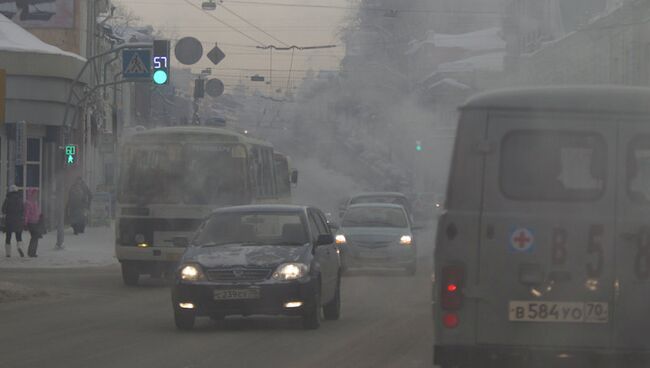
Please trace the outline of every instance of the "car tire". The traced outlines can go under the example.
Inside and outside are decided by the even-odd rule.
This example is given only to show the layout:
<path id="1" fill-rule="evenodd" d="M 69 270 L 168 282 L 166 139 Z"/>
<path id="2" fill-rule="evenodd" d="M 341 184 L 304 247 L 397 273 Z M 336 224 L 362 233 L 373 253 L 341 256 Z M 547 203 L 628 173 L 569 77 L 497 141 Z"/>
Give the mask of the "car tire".
<path id="1" fill-rule="evenodd" d="M 121 263 L 121 268 L 123 281 L 126 286 L 137 286 L 139 279 L 139 273 L 137 268 L 132 264 L 128 262 Z"/>
<path id="2" fill-rule="evenodd" d="M 194 326 L 195 322 L 195 316 L 194 312 L 181 311 L 175 310 L 174 315 L 174 319 L 177 329 L 187 331 L 192 330 Z"/>
<path id="3" fill-rule="evenodd" d="M 340 285 L 340 276 L 337 282 L 337 286 L 334 298 L 323 307 L 323 313 L 325 320 L 338 320 L 340 317 L 341 306 Z"/>
<path id="4" fill-rule="evenodd" d="M 313 300 L 308 310 L 305 311 L 303 315 L 303 328 L 309 330 L 314 330 L 320 328 L 321 318 L 321 304 L 320 287 L 316 292 L 314 296 Z"/>
<path id="5" fill-rule="evenodd" d="M 406 269 L 407 275 L 411 276 L 415 276 L 417 271 L 417 267 L 416 262 L 413 262 L 413 263 L 407 266 Z"/>

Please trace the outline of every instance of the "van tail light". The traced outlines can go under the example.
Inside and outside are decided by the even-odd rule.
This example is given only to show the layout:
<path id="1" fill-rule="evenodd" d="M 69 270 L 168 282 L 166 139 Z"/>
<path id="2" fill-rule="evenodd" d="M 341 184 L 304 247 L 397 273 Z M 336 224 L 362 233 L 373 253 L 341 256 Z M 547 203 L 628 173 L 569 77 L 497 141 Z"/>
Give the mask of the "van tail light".
<path id="1" fill-rule="evenodd" d="M 459 266 L 449 266 L 443 268 L 441 278 L 442 284 L 440 289 L 441 295 L 441 306 L 444 311 L 454 311 L 459 310 L 462 306 L 464 296 L 463 295 L 465 276 L 464 268 Z"/>
<path id="2" fill-rule="evenodd" d="M 445 313 L 443 317 L 443 323 L 445 327 L 450 328 L 456 328 L 459 324 L 459 319 L 457 314 L 455 313 Z"/>

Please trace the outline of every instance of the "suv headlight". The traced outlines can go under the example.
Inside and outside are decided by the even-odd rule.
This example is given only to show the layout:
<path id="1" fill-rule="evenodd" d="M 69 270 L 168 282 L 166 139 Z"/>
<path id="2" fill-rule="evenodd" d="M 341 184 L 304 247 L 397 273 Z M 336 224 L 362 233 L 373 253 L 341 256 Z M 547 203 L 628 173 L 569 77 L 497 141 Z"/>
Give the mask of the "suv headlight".
<path id="1" fill-rule="evenodd" d="M 204 274 L 201 268 L 198 264 L 187 264 L 180 267 L 179 277 L 185 281 L 197 281 L 204 280 L 205 278 Z"/>
<path id="2" fill-rule="evenodd" d="M 287 263 L 279 266 L 273 274 L 272 277 L 277 280 L 293 280 L 300 279 L 308 275 L 309 271 L 309 266 L 301 263 Z"/>

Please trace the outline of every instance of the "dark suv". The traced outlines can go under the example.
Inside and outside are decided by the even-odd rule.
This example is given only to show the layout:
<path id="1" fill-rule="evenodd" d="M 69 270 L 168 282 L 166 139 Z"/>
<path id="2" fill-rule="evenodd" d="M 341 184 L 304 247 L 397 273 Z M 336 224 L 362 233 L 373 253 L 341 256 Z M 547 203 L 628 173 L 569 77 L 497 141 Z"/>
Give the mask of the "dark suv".
<path id="1" fill-rule="evenodd" d="M 196 316 L 208 316 L 214 319 L 221 319 L 228 315 L 244 315 L 261 314 L 302 316 L 304 328 L 315 329 L 320 326 L 321 309 L 326 320 L 337 320 L 340 314 L 340 260 L 334 244 L 334 239 L 323 213 L 318 208 L 299 206 L 273 205 L 255 205 L 225 208 L 215 211 L 202 223 L 180 263 L 172 290 L 172 299 L 176 326 L 180 329 L 192 329 Z"/>

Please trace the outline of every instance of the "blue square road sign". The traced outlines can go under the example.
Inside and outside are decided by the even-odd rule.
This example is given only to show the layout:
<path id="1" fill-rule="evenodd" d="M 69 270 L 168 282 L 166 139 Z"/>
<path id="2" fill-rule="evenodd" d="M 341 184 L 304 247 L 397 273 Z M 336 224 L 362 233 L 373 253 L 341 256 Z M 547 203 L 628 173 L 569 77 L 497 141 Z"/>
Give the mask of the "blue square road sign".
<path id="1" fill-rule="evenodd" d="M 122 71 L 124 79 L 139 79 L 150 78 L 151 74 L 151 49 L 131 49 L 131 50 L 122 50 L 122 64 L 123 68 Z"/>

